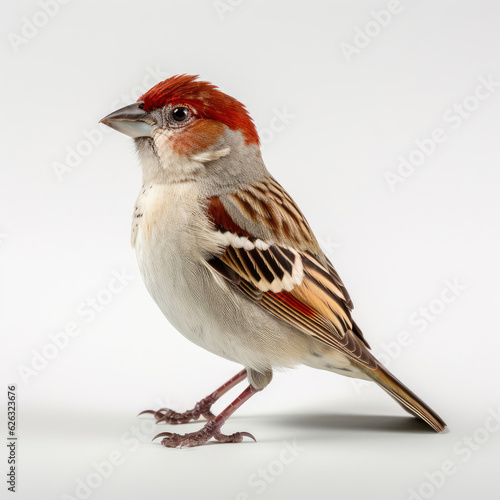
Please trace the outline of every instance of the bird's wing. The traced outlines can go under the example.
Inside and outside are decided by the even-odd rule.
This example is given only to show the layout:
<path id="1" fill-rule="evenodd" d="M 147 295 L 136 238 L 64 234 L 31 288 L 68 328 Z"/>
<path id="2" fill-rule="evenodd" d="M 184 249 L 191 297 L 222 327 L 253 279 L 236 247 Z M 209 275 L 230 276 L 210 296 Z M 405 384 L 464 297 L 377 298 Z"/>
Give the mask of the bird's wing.
<path id="1" fill-rule="evenodd" d="M 352 359 L 370 368 L 376 368 L 376 361 L 368 350 L 368 345 L 351 317 L 352 302 L 339 276 L 321 250 L 307 222 L 291 198 L 272 177 L 265 181 L 242 188 L 230 194 L 208 198 L 207 203 L 207 213 L 220 237 L 222 247 L 221 253 L 208 259 L 209 265 L 239 291 L 272 314 L 345 354 Z"/>

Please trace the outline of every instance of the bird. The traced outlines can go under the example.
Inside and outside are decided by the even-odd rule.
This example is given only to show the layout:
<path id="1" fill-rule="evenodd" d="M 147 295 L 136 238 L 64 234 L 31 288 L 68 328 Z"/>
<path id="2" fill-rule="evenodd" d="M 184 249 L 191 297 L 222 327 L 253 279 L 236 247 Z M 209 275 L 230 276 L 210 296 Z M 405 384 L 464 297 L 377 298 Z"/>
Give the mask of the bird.
<path id="1" fill-rule="evenodd" d="M 243 370 L 183 414 L 164 407 L 143 412 L 153 415 L 157 423 L 175 424 L 184 423 L 204 417 L 207 421 L 199 430 L 184 434 L 163 431 L 152 439 L 162 438 L 160 443 L 169 448 L 201 446 L 210 441 L 238 443 L 246 437 L 256 440 L 250 432 L 223 433 L 222 428 L 228 418 L 250 398 L 268 386 L 275 370 L 304 365 L 359 379 L 374 381 L 406 410 L 426 423 L 436 432 L 444 431 L 446 424 L 436 413 L 384 367 L 371 352 L 369 344 L 352 317 L 353 303 L 337 272 L 322 250 L 306 219 L 292 198 L 266 168 L 261 153 L 259 136 L 254 121 L 242 103 L 196 75 L 180 74 L 157 83 L 135 102 L 113 112 L 102 119 L 102 123 L 132 138 L 142 167 L 143 183 L 133 211 L 131 238 L 141 275 L 148 291 L 169 322 L 189 340 L 212 353 L 241 365 Z M 246 379 L 249 385 L 230 405 L 217 415 L 212 412 L 212 405 L 231 389 Z"/>

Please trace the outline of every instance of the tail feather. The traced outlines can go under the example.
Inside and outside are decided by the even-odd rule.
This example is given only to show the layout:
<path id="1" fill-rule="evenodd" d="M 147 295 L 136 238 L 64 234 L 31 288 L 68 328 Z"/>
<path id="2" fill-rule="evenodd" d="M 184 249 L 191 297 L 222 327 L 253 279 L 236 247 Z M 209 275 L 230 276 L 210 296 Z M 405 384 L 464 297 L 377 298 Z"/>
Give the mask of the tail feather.
<path id="1" fill-rule="evenodd" d="M 367 369 L 365 373 L 391 396 L 408 412 L 424 421 L 437 432 L 442 432 L 447 425 L 436 413 L 384 367 L 379 364 L 376 370 Z"/>

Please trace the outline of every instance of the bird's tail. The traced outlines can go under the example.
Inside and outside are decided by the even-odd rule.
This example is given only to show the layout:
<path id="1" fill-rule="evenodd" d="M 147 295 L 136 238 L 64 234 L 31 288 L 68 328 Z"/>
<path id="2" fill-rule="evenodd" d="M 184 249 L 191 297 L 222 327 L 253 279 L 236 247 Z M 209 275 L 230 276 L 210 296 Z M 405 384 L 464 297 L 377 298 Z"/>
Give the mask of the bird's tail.
<path id="1" fill-rule="evenodd" d="M 384 367 L 379 364 L 375 370 L 369 369 L 363 370 L 366 374 L 390 395 L 408 412 L 424 421 L 437 432 L 442 432 L 447 425 L 435 412 L 394 376 Z"/>

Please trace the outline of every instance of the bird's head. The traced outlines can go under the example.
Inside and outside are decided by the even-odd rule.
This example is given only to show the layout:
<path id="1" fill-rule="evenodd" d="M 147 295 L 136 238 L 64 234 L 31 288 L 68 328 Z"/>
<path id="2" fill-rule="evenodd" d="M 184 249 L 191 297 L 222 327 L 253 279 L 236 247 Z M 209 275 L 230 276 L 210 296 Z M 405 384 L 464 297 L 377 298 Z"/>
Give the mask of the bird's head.
<path id="1" fill-rule="evenodd" d="M 244 172 L 250 161 L 258 171 L 263 168 L 260 152 L 259 139 L 254 123 L 245 106 L 210 83 L 197 80 L 198 76 L 178 75 L 158 83 L 139 98 L 137 102 L 120 109 L 103 118 L 101 122 L 120 132 L 134 138 L 146 180 L 161 179 L 174 181 L 198 178 L 211 178 L 221 185 L 230 180 L 249 176 Z"/>

